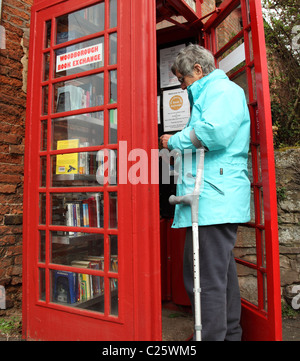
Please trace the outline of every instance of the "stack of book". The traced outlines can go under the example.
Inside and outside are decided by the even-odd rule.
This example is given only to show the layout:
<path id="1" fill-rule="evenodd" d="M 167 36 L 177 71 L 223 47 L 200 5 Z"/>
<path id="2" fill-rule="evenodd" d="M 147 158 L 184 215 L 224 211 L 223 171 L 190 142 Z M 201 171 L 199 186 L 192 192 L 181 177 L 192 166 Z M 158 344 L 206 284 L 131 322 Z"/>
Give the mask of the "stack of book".
<path id="1" fill-rule="evenodd" d="M 96 193 L 87 199 L 69 202 L 66 202 L 66 225 L 73 227 L 94 227 L 103 228 L 103 205 L 101 195 Z M 78 235 L 78 232 L 70 232 L 70 236 Z"/>
<path id="2" fill-rule="evenodd" d="M 67 271 L 60 271 L 56 270 L 54 273 L 54 301 L 64 303 L 68 303 L 72 304 L 78 302 L 86 301 L 91 299 L 104 293 L 104 278 L 100 276 L 95 276 L 82 273 L 78 273 Z M 83 260 L 75 260 L 70 264 L 75 267 L 96 269 L 103 270 L 104 264 L 103 265 L 104 259 L 103 257 L 90 256 L 92 257 L 87 257 Z"/>

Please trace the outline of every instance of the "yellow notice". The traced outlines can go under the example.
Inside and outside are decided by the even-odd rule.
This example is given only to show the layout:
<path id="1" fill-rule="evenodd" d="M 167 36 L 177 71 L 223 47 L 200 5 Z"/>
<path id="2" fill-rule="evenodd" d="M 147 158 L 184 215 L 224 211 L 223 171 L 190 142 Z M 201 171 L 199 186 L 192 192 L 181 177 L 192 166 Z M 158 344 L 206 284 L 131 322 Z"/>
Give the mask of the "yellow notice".
<path id="1" fill-rule="evenodd" d="M 183 105 L 183 99 L 180 95 L 176 95 L 172 97 L 169 102 L 169 105 L 172 110 L 176 110 L 175 111 L 180 109 Z"/>
<path id="2" fill-rule="evenodd" d="M 63 154 L 57 155 L 56 164 L 56 174 L 78 174 L 78 153 L 66 153 L 68 154 Z M 57 141 L 57 150 L 65 149 L 78 148 L 79 146 L 79 139 L 70 139 L 66 140 L 63 140 Z"/>

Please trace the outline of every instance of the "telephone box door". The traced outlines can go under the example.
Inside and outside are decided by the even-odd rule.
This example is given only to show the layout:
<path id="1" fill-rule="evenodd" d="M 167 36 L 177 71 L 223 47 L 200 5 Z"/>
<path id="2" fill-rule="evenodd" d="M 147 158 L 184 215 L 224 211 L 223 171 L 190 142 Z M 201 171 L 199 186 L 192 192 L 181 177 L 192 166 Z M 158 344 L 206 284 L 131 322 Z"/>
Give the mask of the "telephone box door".
<path id="1" fill-rule="evenodd" d="M 158 139 L 142 133 L 142 119 L 149 124 L 155 116 L 155 109 L 143 113 L 142 93 L 150 90 L 149 104 L 155 100 L 156 80 L 147 76 L 149 53 L 155 58 L 155 6 L 153 2 L 131 0 L 69 1 L 54 0 L 45 2 L 36 0 L 32 8 L 30 55 L 28 89 L 24 207 L 24 269 L 23 328 L 26 339 L 50 340 L 161 340 L 161 322 L 159 256 L 159 234 L 158 192 L 149 193 L 149 185 L 137 186 L 128 179 L 126 169 L 129 154 L 133 148 L 155 148 L 148 139 Z M 152 207 L 146 221 L 139 216 L 148 208 Z M 144 25 L 143 13 L 147 15 L 148 25 Z M 140 52 L 134 59 L 133 51 Z M 123 174 L 118 168 L 121 163 Z M 139 72 L 146 75 L 138 77 Z"/>
<path id="2" fill-rule="evenodd" d="M 249 154 L 249 176 L 251 180 L 251 222 L 239 228 L 237 243 L 235 251 L 239 276 L 243 310 L 242 311 L 243 339 L 248 340 L 281 340 L 281 309 L 279 255 L 275 171 L 268 77 L 262 12 L 260 0 L 225 0 L 204 25 L 205 46 L 213 52 L 216 60 L 217 67 L 224 70 L 230 78 L 244 89 L 247 97 L 251 118 L 251 146 Z"/>

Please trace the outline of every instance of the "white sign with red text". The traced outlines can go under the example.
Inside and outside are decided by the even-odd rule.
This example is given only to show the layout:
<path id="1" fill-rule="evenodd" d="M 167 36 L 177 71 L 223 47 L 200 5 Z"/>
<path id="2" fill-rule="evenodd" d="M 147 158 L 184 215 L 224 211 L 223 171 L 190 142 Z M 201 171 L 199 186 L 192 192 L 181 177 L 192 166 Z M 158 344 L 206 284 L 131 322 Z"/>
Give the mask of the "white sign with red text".
<path id="1" fill-rule="evenodd" d="M 67 53 L 60 55 L 56 56 L 56 72 L 59 72 L 76 68 L 77 67 L 85 66 L 91 64 L 103 61 L 103 44 L 102 43 L 94 45 L 84 48 L 80 49 Z"/>

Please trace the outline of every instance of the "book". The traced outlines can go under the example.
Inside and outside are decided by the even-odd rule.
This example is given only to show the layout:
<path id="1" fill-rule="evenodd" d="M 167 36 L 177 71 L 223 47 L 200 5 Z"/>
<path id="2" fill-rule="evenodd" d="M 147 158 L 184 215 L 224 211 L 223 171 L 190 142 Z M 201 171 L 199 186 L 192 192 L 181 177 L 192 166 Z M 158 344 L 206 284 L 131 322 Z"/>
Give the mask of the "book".
<path id="1" fill-rule="evenodd" d="M 87 152 L 82 152 L 80 153 L 79 154 L 79 174 L 88 175 L 89 173 L 89 153 Z M 88 147 L 89 145 L 89 143 L 87 142 L 82 142 L 84 143 L 80 144 L 80 147 Z"/>
<path id="2" fill-rule="evenodd" d="M 56 156 L 56 174 L 78 174 L 78 153 L 69 153 L 65 154 L 60 154 Z M 57 141 L 57 150 L 76 148 L 78 148 L 79 144 L 79 139 L 70 139 L 66 140 L 61 140 Z"/>
<path id="3" fill-rule="evenodd" d="M 100 228 L 103 227 L 103 195 L 96 193 L 95 194 L 91 194 L 91 196 L 85 199 L 80 200 L 68 201 L 68 199 L 65 203 L 66 215 L 65 222 L 66 226 L 71 227 L 96 227 Z M 70 232 L 70 235 L 73 236 L 80 235 L 82 232 Z"/>
<path id="4" fill-rule="evenodd" d="M 78 276 L 78 288 L 77 301 L 85 301 L 90 299 L 98 295 L 101 295 L 104 291 L 104 286 L 103 277 L 96 276 L 83 273 L 79 273 Z M 87 257 L 83 260 L 75 260 L 71 262 L 71 266 L 83 268 L 99 269 L 102 267 L 102 263 L 103 257 L 98 257 L 92 256 L 94 257 Z"/>
<path id="5" fill-rule="evenodd" d="M 72 85 L 67 85 L 62 87 L 58 88 L 57 93 L 57 101 L 56 112 L 61 112 L 79 109 L 83 108 L 82 107 L 82 103 L 85 92 L 81 87 Z"/>
<path id="6" fill-rule="evenodd" d="M 95 197 L 91 197 L 87 199 L 88 206 L 89 218 L 89 226 L 92 227 L 97 227 L 97 216 L 96 211 L 97 213 L 96 206 L 96 201 Z"/>
<path id="7" fill-rule="evenodd" d="M 73 207 L 72 203 L 67 203 L 66 208 L 67 206 L 66 215 L 66 225 L 70 227 L 73 226 L 74 226 L 73 221 Z M 74 232 L 69 232 L 69 235 L 72 236 L 74 235 Z"/>
<path id="8" fill-rule="evenodd" d="M 75 273 L 67 271 L 61 271 L 55 270 L 54 273 L 54 284 L 53 295 L 54 301 L 58 302 L 67 303 L 75 303 L 77 300 L 76 296 L 77 292 L 76 290 L 77 286 L 76 277 Z"/>
<path id="9" fill-rule="evenodd" d="M 118 272 L 118 256 L 116 255 L 111 255 L 111 271 L 116 272 Z"/>

